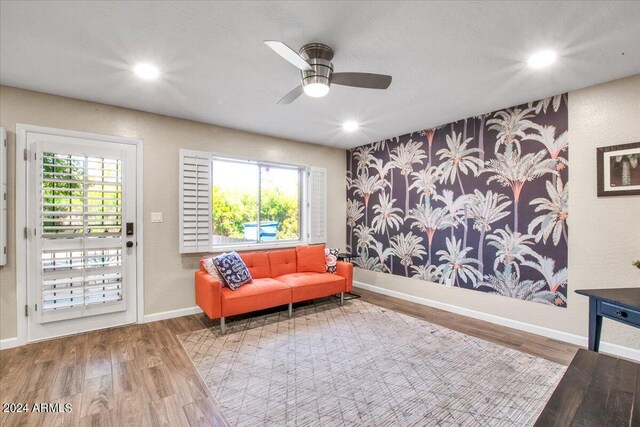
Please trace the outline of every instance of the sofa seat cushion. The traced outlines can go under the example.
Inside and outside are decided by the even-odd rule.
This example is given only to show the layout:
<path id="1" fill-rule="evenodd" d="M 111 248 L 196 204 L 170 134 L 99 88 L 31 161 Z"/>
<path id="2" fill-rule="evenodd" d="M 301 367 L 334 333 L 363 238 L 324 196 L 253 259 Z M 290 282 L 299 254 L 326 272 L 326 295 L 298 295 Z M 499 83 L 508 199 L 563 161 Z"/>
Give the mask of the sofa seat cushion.
<path id="1" fill-rule="evenodd" d="M 282 275 L 277 277 L 276 279 L 292 287 L 293 302 L 298 302 L 316 298 L 324 297 L 346 291 L 346 282 L 344 278 L 335 274 L 327 273 L 319 273 L 301 272 Z"/>
<path id="2" fill-rule="evenodd" d="M 284 305 L 288 304 L 291 300 L 291 287 L 283 282 L 270 278 L 254 279 L 249 283 L 234 291 L 226 287 L 221 289 L 221 305 L 223 317 Z"/>

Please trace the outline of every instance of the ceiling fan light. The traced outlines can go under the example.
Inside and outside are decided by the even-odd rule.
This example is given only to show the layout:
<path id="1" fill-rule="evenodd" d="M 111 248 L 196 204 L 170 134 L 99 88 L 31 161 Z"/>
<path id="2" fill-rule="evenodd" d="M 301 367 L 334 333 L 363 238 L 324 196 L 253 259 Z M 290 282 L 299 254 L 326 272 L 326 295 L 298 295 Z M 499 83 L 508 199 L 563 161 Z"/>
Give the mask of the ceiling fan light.
<path id="1" fill-rule="evenodd" d="M 305 94 L 311 97 L 322 97 L 326 95 L 329 91 L 329 86 L 325 84 L 316 82 L 317 83 L 309 83 L 304 86 L 304 90 Z"/>

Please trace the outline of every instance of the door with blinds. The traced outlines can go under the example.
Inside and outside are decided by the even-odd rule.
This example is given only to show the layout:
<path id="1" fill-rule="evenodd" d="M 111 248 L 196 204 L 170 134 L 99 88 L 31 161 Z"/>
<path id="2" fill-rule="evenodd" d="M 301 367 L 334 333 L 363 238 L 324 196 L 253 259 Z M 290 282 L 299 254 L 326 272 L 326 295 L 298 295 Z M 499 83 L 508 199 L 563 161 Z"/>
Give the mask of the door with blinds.
<path id="1" fill-rule="evenodd" d="M 28 185 L 28 227 L 24 230 L 28 249 L 28 337 L 30 341 L 94 330 L 135 322 L 136 318 L 136 146 L 128 144 L 41 134 L 30 132 L 27 137 Z"/>

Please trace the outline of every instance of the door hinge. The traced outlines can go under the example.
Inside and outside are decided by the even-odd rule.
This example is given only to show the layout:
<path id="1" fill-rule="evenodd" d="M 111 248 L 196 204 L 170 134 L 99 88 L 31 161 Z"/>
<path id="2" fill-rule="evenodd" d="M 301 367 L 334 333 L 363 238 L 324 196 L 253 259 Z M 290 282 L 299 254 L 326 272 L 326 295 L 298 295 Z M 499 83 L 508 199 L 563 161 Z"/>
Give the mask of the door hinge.
<path id="1" fill-rule="evenodd" d="M 25 317 L 28 317 L 28 305 L 25 305 Z"/>
<path id="2" fill-rule="evenodd" d="M 38 309 L 38 305 L 36 304 L 35 304 L 35 309 L 36 313 Z"/>
<path id="3" fill-rule="evenodd" d="M 24 234 L 24 238 L 27 239 L 29 238 L 29 229 L 28 227 L 24 227 L 24 231 L 23 229 Z"/>
<path id="4" fill-rule="evenodd" d="M 24 149 L 23 156 L 23 157 L 25 161 L 29 160 L 30 154 L 28 149 Z M 36 160 L 37 158 L 37 154 L 36 152 L 32 153 L 34 154 L 33 160 Z"/>

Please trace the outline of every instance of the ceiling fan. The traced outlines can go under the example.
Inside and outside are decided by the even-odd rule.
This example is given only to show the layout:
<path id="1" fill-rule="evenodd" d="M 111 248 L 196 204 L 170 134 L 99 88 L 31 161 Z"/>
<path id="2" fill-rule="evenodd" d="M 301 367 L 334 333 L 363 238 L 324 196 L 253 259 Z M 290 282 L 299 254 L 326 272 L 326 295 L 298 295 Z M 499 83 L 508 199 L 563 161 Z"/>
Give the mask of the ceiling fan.
<path id="1" fill-rule="evenodd" d="M 334 73 L 332 61 L 334 53 L 329 46 L 319 43 L 312 43 L 304 45 L 298 53 L 281 41 L 268 41 L 263 42 L 286 60 L 301 70 L 302 83 L 279 100 L 277 104 L 288 104 L 292 102 L 304 93 L 312 97 L 321 97 L 327 94 L 332 83 L 339 85 L 370 89 L 387 89 L 391 83 L 392 77 L 388 75 L 353 72 Z"/>

